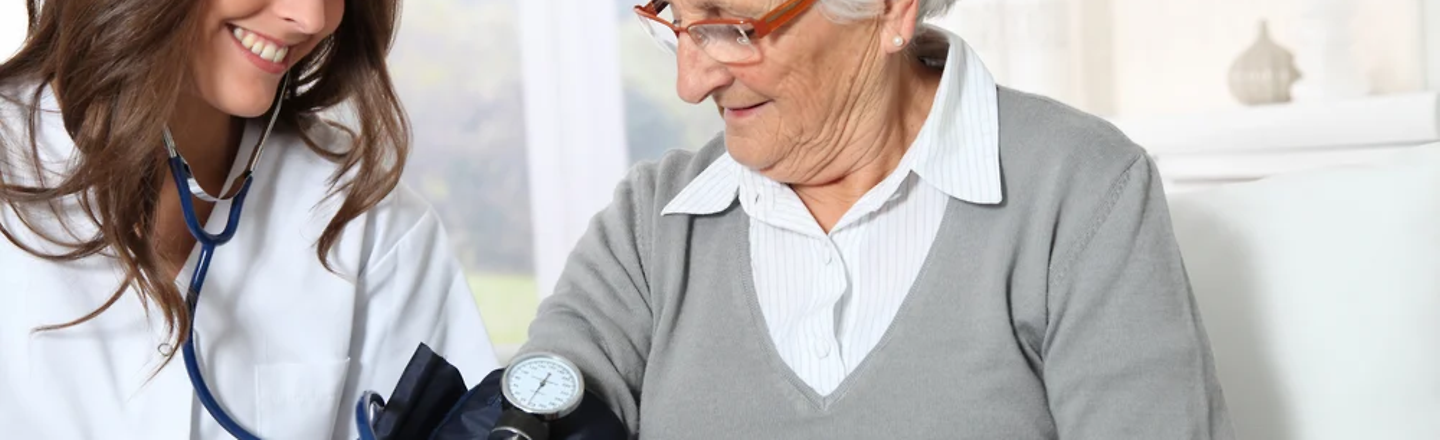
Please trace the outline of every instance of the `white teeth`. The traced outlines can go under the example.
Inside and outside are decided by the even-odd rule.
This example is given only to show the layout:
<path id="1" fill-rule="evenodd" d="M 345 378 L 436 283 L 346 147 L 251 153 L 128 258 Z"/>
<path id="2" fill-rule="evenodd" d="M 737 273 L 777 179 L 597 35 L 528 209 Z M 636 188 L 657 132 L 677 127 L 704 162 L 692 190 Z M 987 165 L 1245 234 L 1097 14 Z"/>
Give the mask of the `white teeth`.
<path id="1" fill-rule="evenodd" d="M 282 63 L 288 54 L 290 48 L 278 45 L 240 27 L 236 27 L 233 32 L 236 39 L 249 51 L 263 59 L 276 63 Z"/>

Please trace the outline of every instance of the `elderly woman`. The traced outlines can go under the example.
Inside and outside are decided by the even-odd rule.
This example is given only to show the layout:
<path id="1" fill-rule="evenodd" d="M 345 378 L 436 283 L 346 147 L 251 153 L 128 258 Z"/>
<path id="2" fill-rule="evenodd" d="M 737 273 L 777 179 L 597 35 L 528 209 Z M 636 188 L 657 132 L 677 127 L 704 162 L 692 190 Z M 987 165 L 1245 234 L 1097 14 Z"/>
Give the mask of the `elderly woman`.
<path id="1" fill-rule="evenodd" d="M 1212 439 L 1233 437 L 1209 347 L 1172 234 L 1160 180 L 1145 152 L 1104 121 L 1049 100 L 998 87 L 974 52 L 956 36 L 920 23 L 945 11 L 955 0 L 672 0 L 635 7 L 649 33 L 678 57 L 678 95 L 689 103 L 711 100 L 724 112 L 725 134 L 695 153 L 678 152 L 634 170 L 576 248 L 553 296 L 543 303 L 522 353 L 557 353 L 578 365 L 588 389 L 602 399 L 631 432 L 650 438 Z"/>

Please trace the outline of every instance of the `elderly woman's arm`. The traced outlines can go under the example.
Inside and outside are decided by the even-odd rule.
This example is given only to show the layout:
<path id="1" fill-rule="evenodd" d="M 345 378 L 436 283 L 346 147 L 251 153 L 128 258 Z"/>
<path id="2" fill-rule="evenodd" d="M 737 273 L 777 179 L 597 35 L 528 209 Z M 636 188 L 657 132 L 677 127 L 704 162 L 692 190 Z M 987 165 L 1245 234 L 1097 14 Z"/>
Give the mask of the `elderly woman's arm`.
<path id="1" fill-rule="evenodd" d="M 529 340 L 520 353 L 547 351 L 563 355 L 577 364 L 584 374 L 587 390 L 598 394 L 632 432 L 638 427 L 638 403 L 653 326 L 650 296 L 642 262 L 648 248 L 653 215 L 653 166 L 640 166 L 619 186 L 611 205 L 594 217 L 589 228 L 572 253 L 551 297 L 542 303 L 530 328 Z"/>
<path id="2" fill-rule="evenodd" d="M 1047 331 L 1043 346 L 1044 377 L 1051 408 L 1061 439 L 1233 439 L 1206 337 L 1173 234 L 1160 180 L 1151 162 L 1141 154 L 1116 181 L 1090 219 L 1091 227 L 1059 256 L 1051 274 Z"/>

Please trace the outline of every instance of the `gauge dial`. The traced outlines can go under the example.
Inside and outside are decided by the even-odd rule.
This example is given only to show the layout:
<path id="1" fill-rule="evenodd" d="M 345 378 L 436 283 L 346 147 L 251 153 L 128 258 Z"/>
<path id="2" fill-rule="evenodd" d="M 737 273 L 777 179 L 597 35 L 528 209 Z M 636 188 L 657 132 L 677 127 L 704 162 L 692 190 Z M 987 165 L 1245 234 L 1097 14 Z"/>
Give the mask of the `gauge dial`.
<path id="1" fill-rule="evenodd" d="M 581 401 L 584 391 L 583 377 L 574 364 L 562 357 L 549 353 L 534 353 L 517 358 L 507 369 L 502 378 L 502 390 L 508 402 L 512 405 L 527 413 L 543 416 L 562 417 L 575 409 Z"/>

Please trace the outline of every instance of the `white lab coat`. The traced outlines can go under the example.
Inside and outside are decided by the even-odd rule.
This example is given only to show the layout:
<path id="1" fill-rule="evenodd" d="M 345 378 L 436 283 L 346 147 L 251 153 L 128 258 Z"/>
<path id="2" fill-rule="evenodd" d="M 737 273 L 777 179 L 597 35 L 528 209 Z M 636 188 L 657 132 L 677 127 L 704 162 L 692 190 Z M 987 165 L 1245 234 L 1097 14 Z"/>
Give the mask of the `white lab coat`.
<path id="1" fill-rule="evenodd" d="M 329 179 L 338 167 L 310 151 L 293 133 L 276 132 L 263 154 L 235 239 L 215 252 L 197 312 L 198 353 L 209 386 L 234 419 L 261 438 L 356 438 L 352 409 L 360 391 L 375 390 L 388 397 L 418 343 L 426 343 L 458 367 L 471 387 L 498 365 L 464 275 L 450 251 L 440 220 L 424 200 L 403 185 L 372 210 L 350 223 L 332 254 L 338 274 L 323 269 L 313 247 L 340 200 L 325 201 Z M 98 256 L 60 264 L 37 258 L 0 238 L 0 438 L 31 439 L 135 438 L 148 440 L 229 438 L 196 400 L 180 355 L 158 372 L 166 329 L 158 313 L 148 314 L 132 291 L 93 321 L 68 329 L 35 333 L 35 327 L 71 321 L 99 307 L 117 286 L 122 274 L 111 259 Z M 75 153 L 50 94 L 45 94 L 40 137 L 45 160 L 58 174 Z M 29 244 L 53 251 L 28 232 L 8 209 L 0 208 L 0 220 Z M 8 141 L 14 143 L 20 108 L 0 100 Z M 234 172 L 241 171 L 262 126 L 249 123 Z M 223 229 L 230 203 L 220 203 L 206 226 L 212 233 Z M 311 133 L 323 144 L 338 145 L 345 135 L 328 128 Z M 198 245 L 178 283 L 184 289 L 198 252 Z M 11 167 L 6 169 L 10 182 L 29 177 Z"/>

